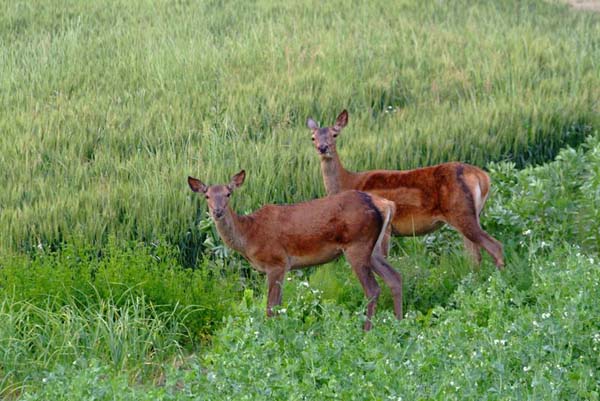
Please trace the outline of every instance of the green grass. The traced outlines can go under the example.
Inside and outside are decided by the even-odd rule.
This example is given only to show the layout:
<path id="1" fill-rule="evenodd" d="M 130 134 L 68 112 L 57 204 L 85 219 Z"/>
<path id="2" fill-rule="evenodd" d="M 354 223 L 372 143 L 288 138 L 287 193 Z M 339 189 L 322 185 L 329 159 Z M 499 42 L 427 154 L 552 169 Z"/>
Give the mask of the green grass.
<path id="1" fill-rule="evenodd" d="M 85 369 L 88 363 L 101 355 L 106 368 L 113 372 L 123 372 L 132 380 L 156 378 L 163 373 L 165 360 L 175 360 L 182 355 L 180 325 L 182 311 L 176 306 L 169 311 L 160 312 L 144 298 L 129 297 L 120 301 L 120 307 L 108 299 L 101 299 L 91 306 L 84 307 L 75 300 L 66 305 L 58 306 L 51 303 L 42 308 L 30 303 L 5 297 L 0 305 L 0 358 L 2 366 L 0 393 L 2 398 L 25 392 L 30 385 L 36 388 L 68 367 L 76 370 Z"/>
<path id="2" fill-rule="evenodd" d="M 34 259 L 25 256 L 0 258 L 0 294 L 9 300 L 26 302 L 39 308 L 53 312 L 64 306 L 94 307 L 108 300 L 120 307 L 132 297 L 143 297 L 160 312 L 176 309 L 181 311 L 179 319 L 186 329 L 180 334 L 188 339 L 207 341 L 211 334 L 220 324 L 222 317 L 228 314 L 240 298 L 244 282 L 251 279 L 237 257 L 216 262 L 206 259 L 194 269 L 184 268 L 180 263 L 181 258 L 173 247 L 157 244 L 152 249 L 142 245 L 126 244 L 112 241 L 103 248 L 103 254 L 99 256 L 90 248 L 67 245 L 55 252 L 37 255 Z"/>
<path id="3" fill-rule="evenodd" d="M 221 182 L 243 167 L 249 172 L 247 186 L 235 199 L 236 208 L 249 211 L 265 203 L 306 200 L 323 194 L 317 159 L 303 124 L 309 115 L 326 125 L 345 107 L 350 110 L 350 125 L 341 139 L 340 152 L 349 169 L 408 168 L 454 159 L 483 165 L 490 160 L 513 160 L 520 166 L 549 159 L 566 143 L 575 144 L 598 125 L 600 30 L 598 15 L 572 12 L 565 6 L 538 1 L 474 2 L 405 1 L 356 3 L 303 1 L 283 4 L 275 2 L 115 1 L 99 4 L 89 1 L 47 0 L 36 3 L 4 1 L 0 23 L 0 169 L 4 185 L 0 197 L 0 251 L 33 251 L 80 239 L 100 247 L 111 237 L 147 241 L 165 238 L 181 247 L 192 265 L 203 240 L 196 226 L 198 204 L 186 188 L 185 177 L 191 173 L 211 183 Z"/>

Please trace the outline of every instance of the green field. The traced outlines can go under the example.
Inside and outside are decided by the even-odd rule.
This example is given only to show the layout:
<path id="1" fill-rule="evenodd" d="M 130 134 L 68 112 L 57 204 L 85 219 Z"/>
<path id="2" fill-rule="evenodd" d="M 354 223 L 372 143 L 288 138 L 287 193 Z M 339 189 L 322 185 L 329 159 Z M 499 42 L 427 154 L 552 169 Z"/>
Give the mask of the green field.
<path id="1" fill-rule="evenodd" d="M 573 11 L 561 3 L 544 1 L 443 1 L 349 2 L 199 1 L 45 0 L 38 2 L 0 1 L 0 398 L 33 400 L 112 399 L 415 399 L 600 399 L 600 273 L 598 266 L 600 243 L 600 14 Z M 234 209 L 246 213 L 266 203 L 298 202 L 324 195 L 318 160 L 305 125 L 308 116 L 327 126 L 346 107 L 351 118 L 338 143 L 339 154 L 348 169 L 411 168 L 457 159 L 484 167 L 492 177 L 493 191 L 482 218 L 486 230 L 505 244 L 506 272 L 497 273 L 486 255 L 481 269 L 473 269 L 463 256 L 458 235 L 447 228 L 427 237 L 396 239 L 390 261 L 405 276 L 405 320 L 399 324 L 392 319 L 389 293 L 383 294 L 374 330 L 366 335 L 359 330 L 366 300 L 343 260 L 292 276 L 284 291 L 284 313 L 278 319 L 264 320 L 264 279 L 223 246 L 205 212 L 205 204 L 190 192 L 185 179 L 189 174 L 219 184 L 244 167 L 247 183 L 233 196 Z"/>

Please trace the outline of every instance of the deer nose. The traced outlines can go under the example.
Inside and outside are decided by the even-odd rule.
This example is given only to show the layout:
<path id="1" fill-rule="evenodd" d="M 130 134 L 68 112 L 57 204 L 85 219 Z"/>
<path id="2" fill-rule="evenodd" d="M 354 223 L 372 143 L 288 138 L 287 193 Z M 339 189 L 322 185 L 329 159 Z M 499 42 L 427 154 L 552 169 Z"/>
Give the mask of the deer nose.
<path id="1" fill-rule="evenodd" d="M 318 150 L 321 154 L 325 154 L 328 150 L 328 146 L 326 145 L 320 145 L 318 146 Z"/>
<path id="2" fill-rule="evenodd" d="M 224 210 L 222 209 L 215 209 L 213 212 L 213 216 L 217 218 L 221 218 L 224 214 Z"/>

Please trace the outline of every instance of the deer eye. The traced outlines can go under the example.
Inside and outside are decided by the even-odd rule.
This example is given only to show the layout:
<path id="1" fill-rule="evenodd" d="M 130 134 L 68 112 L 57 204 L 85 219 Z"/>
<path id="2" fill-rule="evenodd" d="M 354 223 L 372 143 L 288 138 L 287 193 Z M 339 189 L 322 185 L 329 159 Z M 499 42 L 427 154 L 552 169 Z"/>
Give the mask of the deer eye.
<path id="1" fill-rule="evenodd" d="M 205 199 L 209 200 L 207 199 L 211 198 L 207 195 L 205 195 Z"/>
<path id="2" fill-rule="evenodd" d="M 314 143 L 315 139 L 313 136 L 311 139 Z"/>
<path id="3" fill-rule="evenodd" d="M 335 138 L 339 135 L 336 133 L 335 133 L 333 134 L 333 138 Z"/>
<path id="4" fill-rule="evenodd" d="M 227 193 L 226 197 L 227 195 L 228 199 L 231 195 L 231 193 Z"/>

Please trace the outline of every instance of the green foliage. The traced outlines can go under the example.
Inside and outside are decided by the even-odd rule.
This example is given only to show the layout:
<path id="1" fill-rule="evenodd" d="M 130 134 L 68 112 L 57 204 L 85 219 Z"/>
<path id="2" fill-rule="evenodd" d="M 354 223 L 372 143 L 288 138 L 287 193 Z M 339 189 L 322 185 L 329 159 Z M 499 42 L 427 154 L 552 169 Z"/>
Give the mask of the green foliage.
<path id="1" fill-rule="evenodd" d="M 139 399 L 182 400 L 259 399 L 410 399 L 419 400 L 442 399 L 487 399 L 494 400 L 532 398 L 550 400 L 574 399 L 599 400 L 598 376 L 600 337 L 600 306 L 596 301 L 600 286 L 600 272 L 597 259 L 586 256 L 576 247 L 558 245 L 551 254 L 529 258 L 534 283 L 525 290 L 519 290 L 502 274 L 493 274 L 483 283 L 467 274 L 453 295 L 451 307 L 436 307 L 427 314 L 411 311 L 403 322 L 397 322 L 388 311 L 378 313 L 373 331 L 362 333 L 362 310 L 350 311 L 345 307 L 323 300 L 320 292 L 301 279 L 293 279 L 287 284 L 294 287 L 293 296 L 275 319 L 265 319 L 263 308 L 253 303 L 240 305 L 238 316 L 231 317 L 215 337 L 211 349 L 201 357 L 193 355 L 176 363 L 164 363 L 160 377 L 131 387 L 124 372 L 116 372 L 93 360 L 83 361 L 82 370 L 66 365 L 54 370 L 44 370 L 22 390 L 22 399 L 78 399 L 84 396 L 99 399 Z"/>
<path id="2" fill-rule="evenodd" d="M 589 137 L 583 145 L 576 149 L 568 147 L 560 152 L 555 161 L 536 167 L 529 167 L 519 171 L 510 163 L 490 164 L 494 193 L 488 203 L 485 212 L 487 226 L 499 235 L 509 247 L 528 248 L 530 252 L 535 252 L 535 247 L 548 247 L 552 242 L 565 241 L 581 244 L 585 249 L 596 253 L 600 251 L 600 221 L 598 213 L 600 202 L 600 171 L 598 166 L 600 151 L 600 138 L 597 134 Z"/>
<path id="3" fill-rule="evenodd" d="M 576 249 L 559 247 L 548 257 L 530 259 L 534 284 L 525 291 L 518 290 L 500 274 L 494 274 L 483 284 L 470 275 L 466 276 L 453 296 L 452 307 L 434 309 L 426 315 L 412 311 L 404 322 L 396 323 L 389 312 L 379 313 L 373 331 L 365 335 L 361 330 L 362 310 L 350 314 L 346 308 L 319 300 L 317 290 L 298 283 L 298 297 L 292 299 L 277 319 L 264 320 L 260 309 L 230 320 L 215 338 L 215 344 L 203 360 L 207 370 L 198 379 L 203 380 L 199 386 L 208 399 L 230 398 L 237 399 L 519 399 L 531 396 L 541 399 L 598 399 L 597 369 L 599 365 L 600 327 L 598 320 L 600 309 L 596 299 L 600 286 L 600 272 L 597 260 L 583 255 Z"/>
<path id="4" fill-rule="evenodd" d="M 491 160 L 511 160 L 519 166 L 549 159 L 566 143 L 576 144 L 599 123 L 598 16 L 587 13 L 573 13 L 565 6 L 537 0 L 492 2 L 452 1 L 374 1 L 349 4 L 345 2 L 203 1 L 114 1 L 99 3 L 68 0 L 47 0 L 39 2 L 3 1 L 0 19 L 0 173 L 4 189 L 0 192 L 0 251 L 48 249 L 80 238 L 101 248 L 111 236 L 150 243 L 160 237 L 178 245 L 190 266 L 194 264 L 204 238 L 197 226 L 199 203 L 186 187 L 185 175 L 196 175 L 211 183 L 222 182 L 242 167 L 249 172 L 247 183 L 234 202 L 239 210 L 249 210 L 269 202 L 296 202 L 324 194 L 317 162 L 304 122 L 308 116 L 329 124 L 342 108 L 350 109 L 350 123 L 340 141 L 340 152 L 349 169 L 408 168 L 454 159 L 482 165 Z"/>

